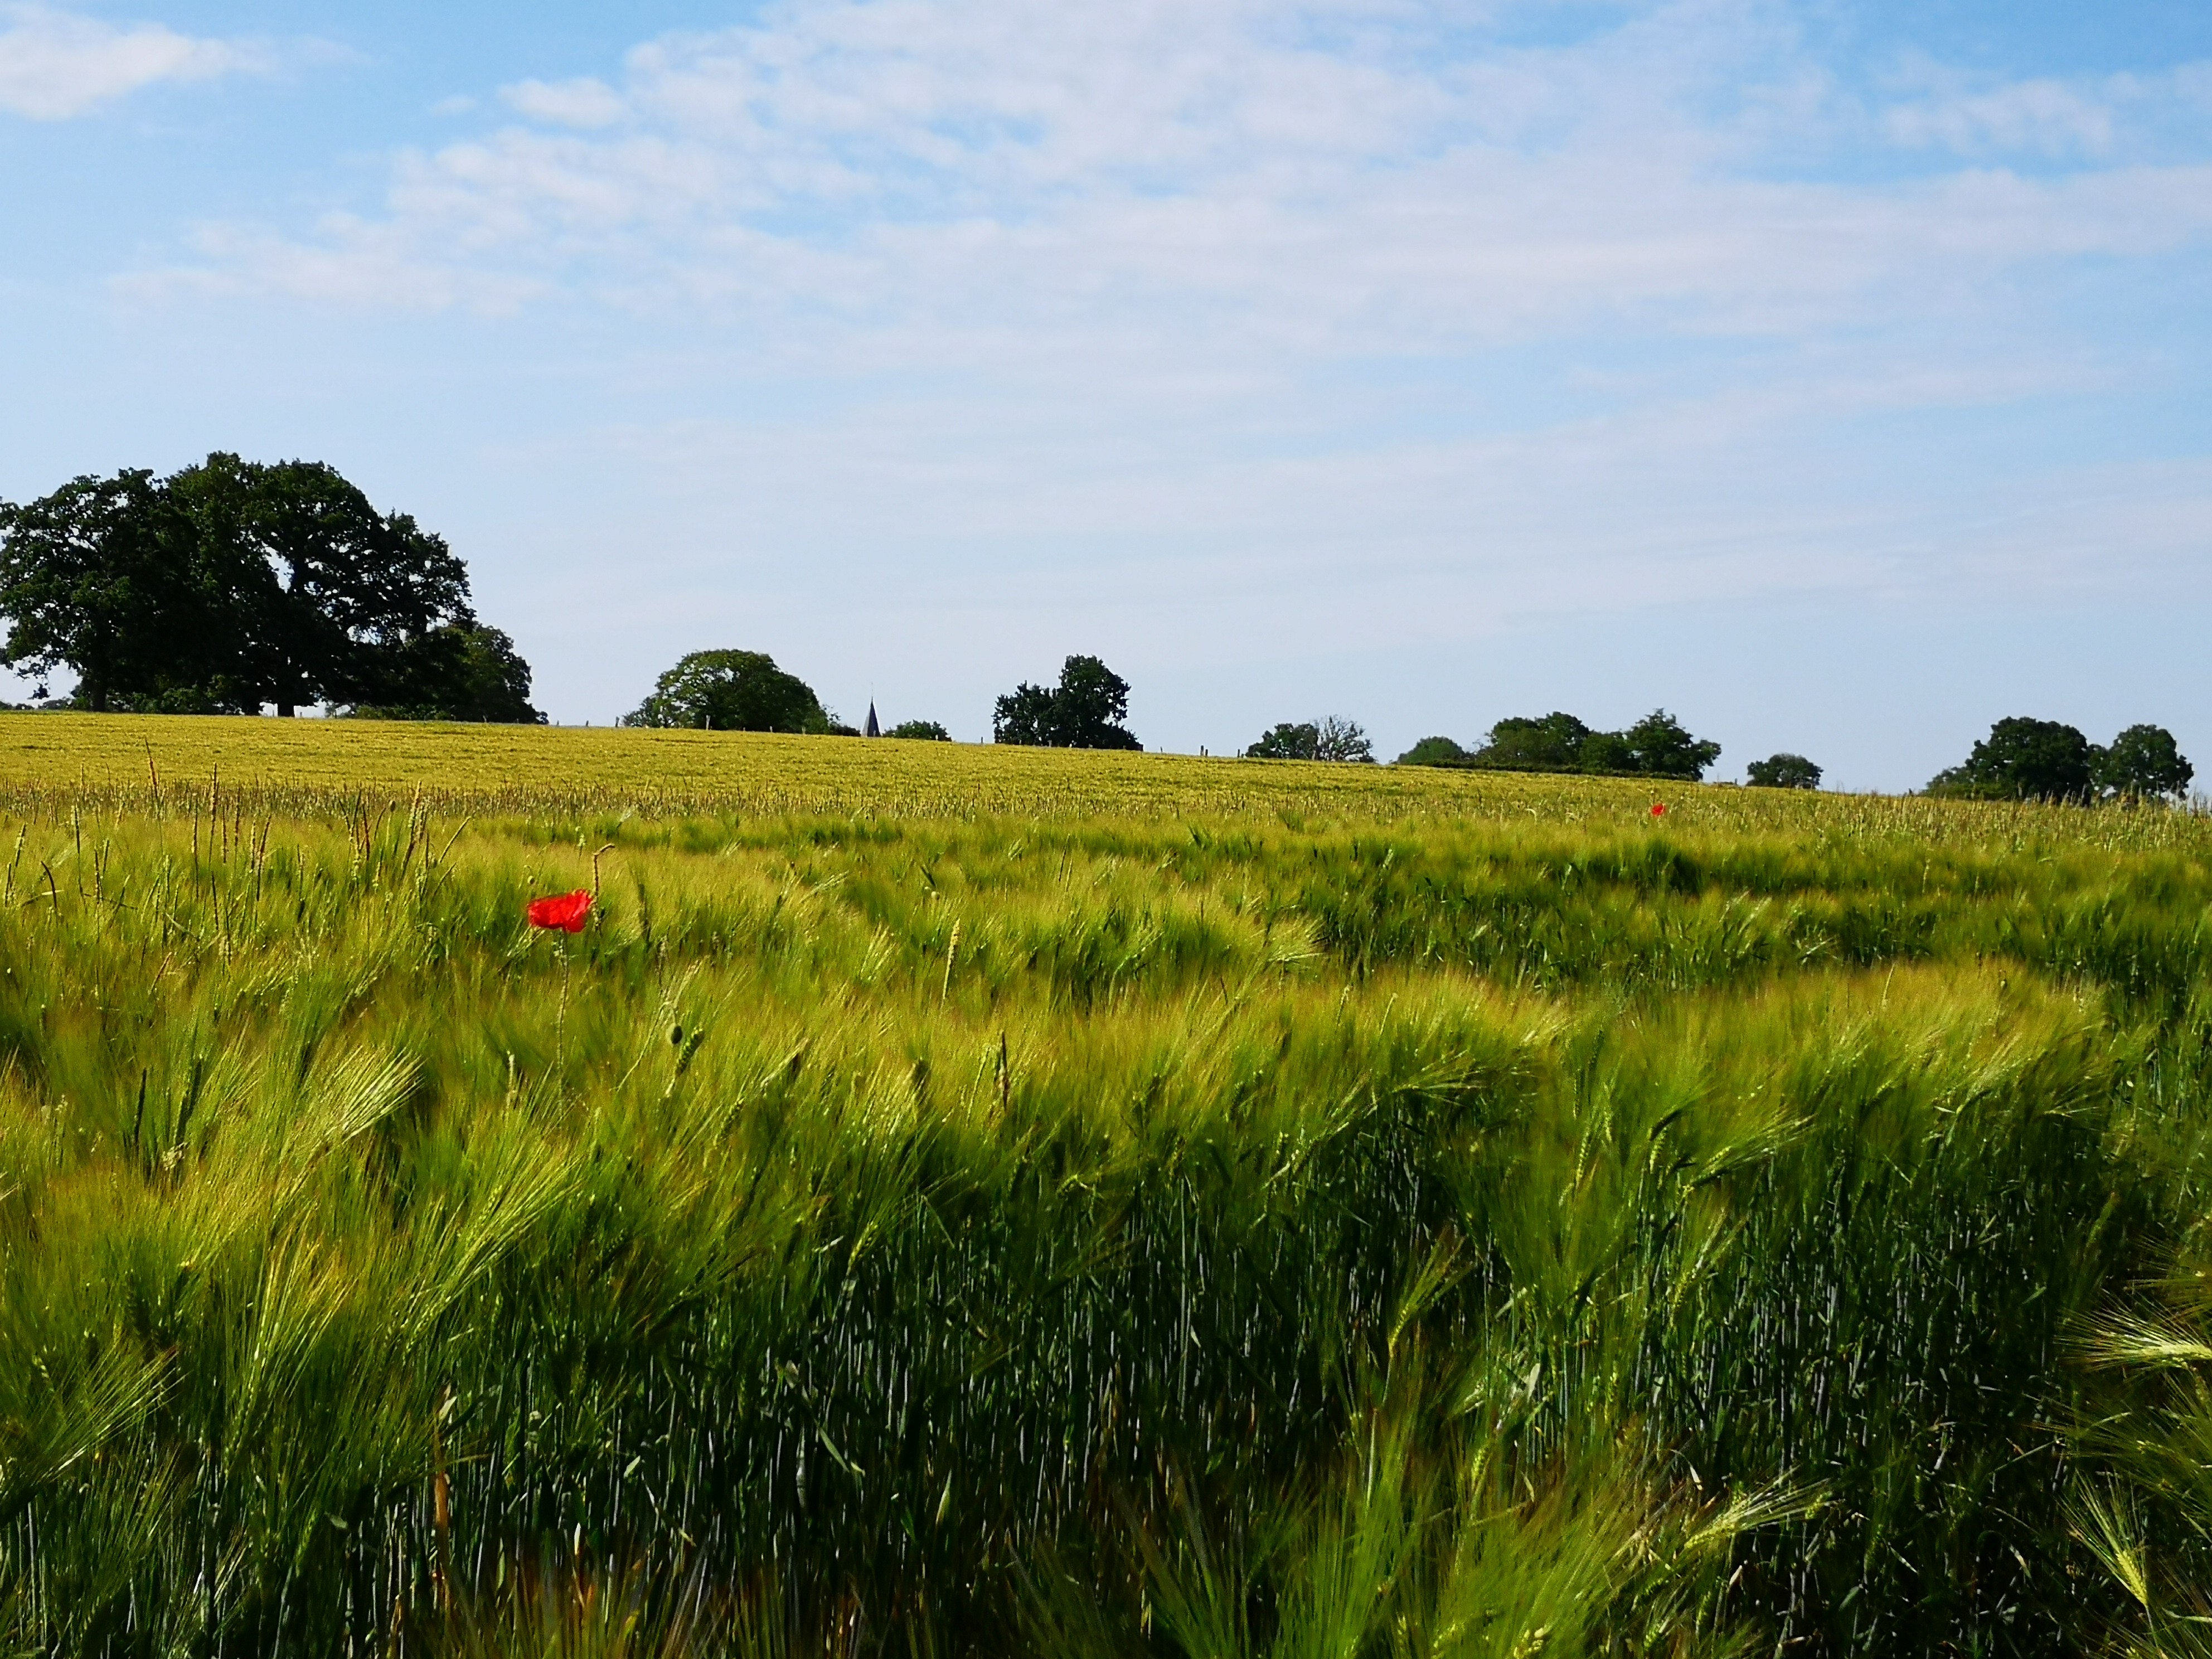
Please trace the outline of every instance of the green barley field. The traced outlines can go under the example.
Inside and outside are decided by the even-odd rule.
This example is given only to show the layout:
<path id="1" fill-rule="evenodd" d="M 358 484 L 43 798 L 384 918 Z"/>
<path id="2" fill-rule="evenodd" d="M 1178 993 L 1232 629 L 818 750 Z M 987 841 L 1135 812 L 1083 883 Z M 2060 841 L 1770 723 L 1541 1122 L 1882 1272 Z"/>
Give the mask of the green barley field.
<path id="1" fill-rule="evenodd" d="M 1499 775 L 723 734 L 46 715 L 0 717 L 0 1613 L 8 1653 L 124 1656 L 1187 1656 L 1188 1659 L 2212 1653 L 2212 822 L 2179 811 L 1993 806 Z M 532 933 L 526 902 L 582 886 L 598 896 L 582 933 Z"/>

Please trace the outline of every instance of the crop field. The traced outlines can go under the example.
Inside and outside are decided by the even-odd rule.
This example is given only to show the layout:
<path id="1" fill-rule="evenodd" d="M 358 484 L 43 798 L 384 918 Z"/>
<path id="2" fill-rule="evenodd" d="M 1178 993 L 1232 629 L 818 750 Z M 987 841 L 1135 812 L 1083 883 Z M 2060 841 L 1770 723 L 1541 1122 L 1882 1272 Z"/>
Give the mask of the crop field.
<path id="1" fill-rule="evenodd" d="M 1996 806 L 1507 775 L 722 734 L 44 715 L 0 717 L 0 1630 L 8 1652 L 64 1655 L 1039 1655 L 1516 1659 L 1588 1655 L 2203 1653 L 2212 1650 L 2212 822 L 2179 811 Z M 580 888 L 597 896 L 582 933 L 532 930 L 528 901 Z"/>

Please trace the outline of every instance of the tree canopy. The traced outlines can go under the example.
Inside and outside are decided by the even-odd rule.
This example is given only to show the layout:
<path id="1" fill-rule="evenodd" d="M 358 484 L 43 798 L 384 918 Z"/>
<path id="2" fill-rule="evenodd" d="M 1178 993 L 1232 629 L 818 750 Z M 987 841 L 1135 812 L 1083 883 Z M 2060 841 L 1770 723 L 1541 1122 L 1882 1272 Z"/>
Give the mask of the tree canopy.
<path id="1" fill-rule="evenodd" d="M 1674 716 L 1660 708 L 1622 732 L 1596 732 L 1576 717 L 1558 710 L 1543 717 L 1510 717 L 1498 720 L 1480 746 L 1469 752 L 1445 737 L 1426 738 L 1401 757 L 1401 763 L 1565 773 L 1589 773 L 1699 780 L 1722 753 L 1718 743 L 1692 737 Z"/>
<path id="2" fill-rule="evenodd" d="M 1448 767 L 1465 764 L 1468 752 L 1454 740 L 1444 736 L 1431 736 L 1422 738 L 1397 757 L 1396 764 Z"/>
<path id="3" fill-rule="evenodd" d="M 941 722 L 925 720 L 908 720 L 894 726 L 884 735 L 898 738 L 946 742 L 951 741 L 951 733 Z"/>
<path id="4" fill-rule="evenodd" d="M 735 648 L 691 652 L 659 678 L 653 693 L 621 723 L 640 727 L 679 727 L 795 733 L 828 733 L 837 725 L 807 684 L 778 667 L 767 653 Z"/>
<path id="5" fill-rule="evenodd" d="M 2186 793 L 2194 775 L 2192 764 L 2181 754 L 2173 736 L 2163 727 L 2140 723 L 2121 732 L 2099 755 L 2094 770 L 2095 781 L 2102 790 L 2118 797 L 2143 799 L 2179 796 Z"/>
<path id="6" fill-rule="evenodd" d="M 1750 763 L 1747 769 L 1747 781 L 1753 787 L 1813 790 L 1819 787 L 1823 769 L 1803 756 L 1787 752 L 1778 753 L 1765 760 Z"/>
<path id="7" fill-rule="evenodd" d="M 1363 763 L 1373 762 L 1372 744 L 1357 722 L 1330 715 L 1319 721 L 1279 723 L 1245 750 L 1246 757 Z"/>
<path id="8" fill-rule="evenodd" d="M 83 476 L 25 507 L 0 505 L 0 611 L 9 624 L 0 660 L 42 678 L 65 667 L 78 677 L 74 702 L 85 708 L 252 711 L 270 704 L 283 715 L 312 702 L 459 719 L 542 720 L 527 702 L 530 674 L 505 634 L 482 626 L 472 611 L 466 569 L 444 541 L 405 514 L 382 513 L 333 468 L 319 462 L 254 463 L 220 452 L 164 479 L 136 469 L 105 479 Z"/>
<path id="9" fill-rule="evenodd" d="M 2071 725 L 2027 717 L 2009 717 L 1995 722 L 1988 737 L 1976 743 L 1966 761 L 1937 774 L 1925 791 L 1933 795 L 1980 799 L 2088 801 L 2107 795 L 2139 799 L 2177 796 L 2186 791 L 2194 772 L 2168 731 L 2153 725 L 2136 725 L 2121 732 L 2109 747 L 2099 747 Z"/>
<path id="10" fill-rule="evenodd" d="M 0 503 L 0 610 L 10 624 L 0 659 L 42 680 L 63 667 L 76 674 L 78 704 L 98 713 L 198 690 L 227 702 L 228 687 L 218 688 L 220 607 L 163 485 L 145 470 L 130 470 L 106 479 L 82 476 L 24 507 Z"/>
<path id="11" fill-rule="evenodd" d="M 1058 685 L 1048 689 L 1024 682 L 996 701 L 994 720 L 994 741 L 1006 744 L 1090 749 L 1139 750 L 1142 745 L 1125 726 L 1129 684 L 1094 656 L 1070 655 L 1065 661 Z"/>
<path id="12" fill-rule="evenodd" d="M 1937 774 L 1927 787 L 1929 794 L 1987 799 L 2086 800 L 2094 795 L 2097 750 L 2079 729 L 2063 723 L 2026 717 L 2010 717 L 1996 721 L 1988 737 L 1975 743 L 1966 761 Z"/>
<path id="13" fill-rule="evenodd" d="M 477 623 L 460 622 L 445 624 L 407 642 L 400 648 L 395 684 L 398 693 L 413 700 L 398 705 L 361 704 L 350 712 L 362 718 L 434 719 L 515 724 L 543 724 L 546 717 L 528 702 L 532 673 L 505 632 Z"/>

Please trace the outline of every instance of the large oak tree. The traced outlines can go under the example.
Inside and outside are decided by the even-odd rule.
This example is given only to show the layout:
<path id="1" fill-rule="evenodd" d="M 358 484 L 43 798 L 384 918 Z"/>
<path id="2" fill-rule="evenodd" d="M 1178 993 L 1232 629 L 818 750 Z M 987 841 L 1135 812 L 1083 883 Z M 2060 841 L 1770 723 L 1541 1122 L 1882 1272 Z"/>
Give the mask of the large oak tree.
<path id="1" fill-rule="evenodd" d="M 43 677 L 64 666 L 77 674 L 76 702 L 91 709 L 256 710 L 267 704 L 286 716 L 311 703 L 443 719 L 542 720 L 527 702 L 530 675 L 506 635 L 483 626 L 471 611 L 466 569 L 444 541 L 404 514 L 382 512 L 332 467 L 319 462 L 254 463 L 220 452 L 163 480 L 131 470 L 108 479 L 81 477 L 27 507 L 0 506 L 0 611 L 10 625 L 0 660 Z"/>

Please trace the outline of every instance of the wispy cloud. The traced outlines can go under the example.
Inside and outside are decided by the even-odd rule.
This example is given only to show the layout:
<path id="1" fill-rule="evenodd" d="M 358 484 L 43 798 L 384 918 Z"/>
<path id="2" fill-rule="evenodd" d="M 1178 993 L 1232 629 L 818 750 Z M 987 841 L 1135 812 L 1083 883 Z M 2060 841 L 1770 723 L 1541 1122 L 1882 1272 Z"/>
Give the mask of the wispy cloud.
<path id="1" fill-rule="evenodd" d="M 2049 155 L 2105 155 L 2113 148 L 2118 123 L 2112 102 L 2092 91 L 2050 78 L 2007 83 L 1985 91 L 1958 92 L 1893 106 L 1884 115 L 1890 137 L 1907 146 L 1940 146 L 1965 154 L 2022 152 Z"/>
<path id="2" fill-rule="evenodd" d="M 1016 0 L 787 0 L 755 27 L 656 40 L 632 52 L 618 81 L 523 82 L 502 94 L 516 120 L 442 149 L 398 156 L 383 205 L 309 234 L 270 227 L 220 234 L 201 276 L 354 304 L 572 290 L 629 307 L 704 307 L 732 317 L 799 309 L 854 326 L 972 351 L 980 336 L 1136 320 L 1270 349 L 1427 350 L 1627 320 L 1695 331 L 1787 329 L 1960 290 L 2020 259 L 2177 246 L 2212 231 L 2212 198 L 2201 167 L 2129 162 L 2109 103 L 2054 82 L 1928 94 L 1863 118 L 1856 142 L 1970 150 L 1970 169 L 1869 184 L 1834 163 L 1844 110 L 1768 8 L 1744 0 L 1669 0 L 1576 41 L 1542 48 L 1503 46 L 1375 0 L 1176 0 L 1037 9 Z M 2059 176 L 2008 170 L 2005 157 L 2065 152 L 2105 163 Z"/>
<path id="3" fill-rule="evenodd" d="M 527 118 L 556 126 L 590 130 L 611 126 L 623 119 L 628 110 L 625 101 L 601 80 L 586 77 L 556 82 L 530 80 L 503 88 L 502 96 L 510 107 Z"/>
<path id="4" fill-rule="evenodd" d="M 0 111 L 33 119 L 52 121 L 78 117 L 131 94 L 162 82 L 205 81 L 266 67 L 264 53 L 237 42 L 184 35 L 156 22 L 118 25 L 39 3 L 0 6 Z"/>

